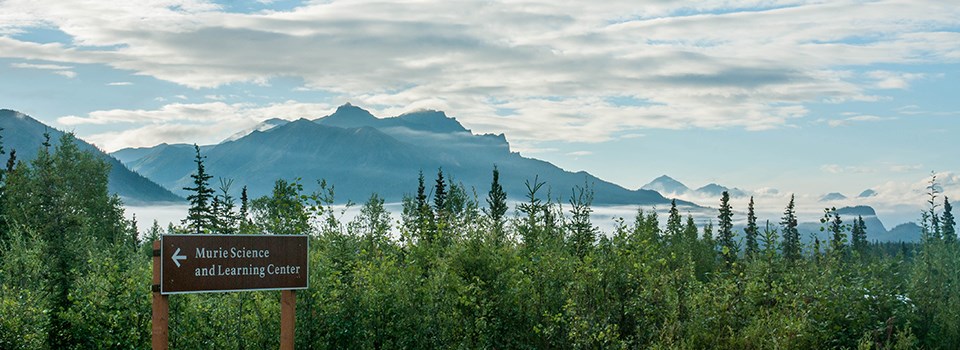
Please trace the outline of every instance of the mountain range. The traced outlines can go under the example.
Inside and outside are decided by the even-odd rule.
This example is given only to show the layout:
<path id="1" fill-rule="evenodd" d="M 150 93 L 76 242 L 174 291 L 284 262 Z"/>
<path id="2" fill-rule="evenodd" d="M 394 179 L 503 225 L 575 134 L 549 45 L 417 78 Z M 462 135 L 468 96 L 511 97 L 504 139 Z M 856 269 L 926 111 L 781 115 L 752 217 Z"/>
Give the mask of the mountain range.
<path id="1" fill-rule="evenodd" d="M 743 197 L 747 196 L 747 192 L 738 188 L 731 188 L 714 183 L 710 183 L 694 190 L 692 190 L 684 184 L 666 175 L 663 175 L 642 186 L 641 189 L 652 190 L 665 195 L 680 195 L 691 194 L 703 197 L 721 197 L 722 193 L 726 191 L 732 197 Z"/>
<path id="2" fill-rule="evenodd" d="M 503 134 L 474 134 L 456 120 L 439 111 L 419 111 L 382 119 L 357 106 L 345 104 L 328 116 L 290 121 L 279 119 L 269 119 L 254 127 L 229 137 L 221 143 L 201 147 L 207 172 L 216 177 L 233 179 L 236 186 L 247 186 L 250 197 L 266 195 L 272 191 L 275 180 L 300 178 L 308 192 L 316 187 L 316 180 L 323 179 L 335 186 L 337 200 L 359 202 L 376 193 L 388 201 L 399 201 L 404 195 L 416 192 L 418 172 L 422 172 L 430 189 L 440 168 L 446 177 L 464 185 L 470 194 L 483 198 L 490 185 L 492 168 L 496 166 L 500 172 L 500 182 L 511 199 L 520 200 L 527 194 L 526 182 L 546 182 L 541 197 L 550 194 L 553 199 L 565 202 L 575 186 L 591 186 L 594 192 L 595 204 L 665 205 L 670 201 L 656 191 L 644 189 L 630 190 L 583 172 L 568 172 L 545 161 L 524 157 L 512 150 Z M 162 144 L 148 148 L 124 149 L 112 153 L 131 169 L 182 195 L 187 194 L 181 189 L 191 183 L 190 175 L 196 170 L 193 145 Z M 678 201 L 680 205 L 697 206 L 691 202 Z"/>
<path id="3" fill-rule="evenodd" d="M 482 199 L 489 187 L 492 168 L 497 165 L 501 175 L 500 181 L 511 200 L 524 200 L 528 182 L 546 182 L 541 197 L 549 194 L 553 200 L 565 202 L 574 187 L 588 185 L 594 190 L 594 205 L 669 205 L 670 200 L 662 195 L 673 196 L 688 194 L 704 197 L 718 198 L 726 190 L 734 197 L 748 196 L 747 191 L 711 183 L 694 190 L 665 174 L 636 190 L 630 190 L 583 172 L 568 172 L 545 161 L 524 157 L 512 150 L 503 134 L 474 134 L 453 118 L 439 111 L 420 111 L 382 119 L 358 107 L 346 103 L 329 116 L 298 120 L 270 119 L 233 135 L 218 144 L 199 146 L 208 172 L 216 177 L 211 186 L 217 187 L 217 178 L 234 179 L 233 192 L 238 192 L 240 186 L 247 186 L 251 198 L 270 194 L 276 179 L 300 179 L 308 192 L 316 187 L 316 180 L 324 179 L 335 186 L 338 202 L 365 200 L 373 192 L 390 201 L 397 201 L 416 190 L 418 173 L 422 171 L 428 188 L 432 188 L 437 169 L 442 169 L 446 177 L 464 185 L 469 194 Z M 79 148 L 94 153 L 111 164 L 109 189 L 122 197 L 126 204 L 143 204 L 163 202 L 183 202 L 183 187 L 190 185 L 191 176 L 196 170 L 194 145 L 184 144 L 162 144 L 152 147 L 123 149 L 107 155 L 94 146 L 78 139 Z M 28 161 L 34 158 L 46 131 L 55 145 L 63 133 L 21 113 L 0 109 L 0 126 L 6 151 L 17 149 L 18 160 Z M 870 207 L 858 206 L 838 209 L 846 223 L 861 214 L 867 224 L 869 240 L 913 241 L 919 239 L 919 227 L 912 223 L 902 224 L 888 231 Z M 803 223 L 800 228 L 805 238 L 819 237 L 825 239 L 818 223 Z M 678 205 L 708 210 L 694 203 L 677 200 Z M 859 197 L 876 195 L 872 190 L 866 190 Z"/>
<path id="4" fill-rule="evenodd" d="M 106 154 L 94 146 L 77 138 L 77 145 L 81 150 L 88 151 L 105 160 L 110 166 L 108 189 L 111 193 L 119 195 L 126 204 L 133 204 L 167 202 L 183 202 L 182 198 L 148 179 L 128 169 L 118 160 Z M 44 141 L 44 133 L 49 133 L 51 143 L 55 148 L 64 132 L 50 127 L 27 115 L 8 109 L 0 109 L 0 124 L 3 146 L 7 154 L 3 160 L 5 162 L 11 151 L 15 150 L 18 161 L 29 162 L 37 156 L 38 149 Z"/>
<path id="5" fill-rule="evenodd" d="M 874 209 L 869 206 L 859 205 L 850 207 L 843 207 L 836 209 L 843 221 L 849 225 L 858 217 L 862 217 L 867 228 L 867 236 L 869 241 L 919 241 L 921 229 L 918 225 L 912 222 L 905 223 L 888 230 L 878 217 Z M 642 187 L 644 189 L 654 190 L 667 195 L 692 195 L 697 197 L 720 198 L 723 191 L 728 191 L 731 197 L 743 197 L 748 195 L 747 191 L 736 188 L 730 188 L 713 183 L 704 186 L 693 190 L 681 182 L 665 174 L 656 178 Z M 820 230 L 823 225 L 818 222 L 802 222 L 798 227 L 803 241 L 808 242 L 818 237 L 821 241 L 827 241 L 831 238 L 829 233 Z M 821 197 L 818 201 L 823 202 L 845 200 L 849 198 L 839 193 L 830 193 Z M 862 192 L 857 198 L 868 198 L 876 195 L 875 191 L 869 189 Z M 737 226 L 742 233 L 743 226 Z"/>

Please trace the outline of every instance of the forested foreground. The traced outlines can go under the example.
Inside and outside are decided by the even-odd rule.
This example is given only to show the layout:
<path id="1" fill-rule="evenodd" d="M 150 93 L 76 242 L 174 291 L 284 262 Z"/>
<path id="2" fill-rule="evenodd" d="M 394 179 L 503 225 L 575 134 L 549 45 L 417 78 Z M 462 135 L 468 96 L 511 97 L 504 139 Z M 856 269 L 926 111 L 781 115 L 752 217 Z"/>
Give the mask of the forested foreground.
<path id="1" fill-rule="evenodd" d="M 363 204 L 358 217 L 346 223 L 334 205 L 334 187 L 323 182 L 316 193 L 305 193 L 299 180 L 278 180 L 272 196 L 248 200 L 242 188 L 236 196 L 229 180 L 210 181 L 198 149 L 189 216 L 180 224 L 137 235 L 135 223 L 125 220 L 120 200 L 107 194 L 107 165 L 96 157 L 78 151 L 68 134 L 58 147 L 43 146 L 34 162 L 22 163 L 10 152 L 0 190 L 0 348 L 148 348 L 150 343 L 151 241 L 165 232 L 309 234 L 310 289 L 297 292 L 297 348 L 719 348 L 742 349 L 779 348 L 960 348 L 960 253 L 949 201 L 938 195 L 935 180 L 931 181 L 929 209 L 921 214 L 925 235 L 922 244 L 870 243 L 861 219 L 845 224 L 833 210 L 825 210 L 823 226 L 834 239 L 805 245 L 800 239 L 792 200 L 777 223 L 760 225 L 749 207 L 746 232 L 732 232 L 733 211 L 723 196 L 715 225 L 700 227 L 673 207 L 667 217 L 639 210 L 635 218 L 620 219 L 614 232 L 600 233 L 590 221 L 592 195 L 587 184 L 552 199 L 549 188 L 532 177 L 526 199 L 511 217 L 494 167 L 490 190 L 479 196 L 437 173 L 436 180 L 425 181 L 405 200 L 402 218 L 393 220 L 376 194 Z M 170 347 L 183 349 L 276 348 L 279 340 L 279 292 L 235 293 L 170 296 Z"/>

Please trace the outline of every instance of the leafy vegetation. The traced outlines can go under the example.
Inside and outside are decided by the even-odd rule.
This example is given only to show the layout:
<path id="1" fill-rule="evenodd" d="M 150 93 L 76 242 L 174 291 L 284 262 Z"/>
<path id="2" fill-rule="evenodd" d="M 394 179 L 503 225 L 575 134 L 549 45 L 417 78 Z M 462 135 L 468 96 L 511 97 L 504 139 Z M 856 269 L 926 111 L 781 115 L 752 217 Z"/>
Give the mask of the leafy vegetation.
<path id="1" fill-rule="evenodd" d="M 751 201 L 743 251 L 731 224 L 734 214 L 724 194 L 715 238 L 711 222 L 700 228 L 673 205 L 663 226 L 656 212 L 639 210 L 633 219 L 618 218 L 614 232 L 602 233 L 591 223 L 591 184 L 575 187 L 568 197 L 555 197 L 548 185 L 533 177 L 513 217 L 509 216 L 497 168 L 485 202 L 439 170 L 432 191 L 428 191 L 422 172 L 415 194 L 404 200 L 402 217 L 393 222 L 380 196 L 371 195 L 354 219 L 344 223 L 343 209 L 334 206 L 335 187 L 321 180 L 318 192 L 305 193 L 300 179 L 277 180 L 271 195 L 250 200 L 241 189 L 239 207 L 230 192 L 231 181 L 220 180 L 219 192 L 210 187 L 198 149 L 192 208 L 182 226 L 154 227 L 138 235 L 133 222 L 123 219 L 121 201 L 108 195 L 105 162 L 77 150 L 68 134 L 56 148 L 42 146 L 35 161 L 19 163 L 3 172 L 0 196 L 0 349 L 71 348 L 146 348 L 150 341 L 150 241 L 166 232 L 308 234 L 311 288 L 298 292 L 296 341 L 298 348 L 639 348 L 702 349 L 856 348 L 861 349 L 960 348 L 960 252 L 949 201 L 939 195 L 934 178 L 931 182 L 929 208 L 923 212 L 924 239 L 920 244 L 869 242 L 862 218 L 846 226 L 833 209 L 825 211 L 824 229 L 834 234 L 826 250 L 800 242 L 793 198 L 786 207 L 780 226 L 758 226 Z M 170 299 L 170 345 L 174 348 L 276 348 L 279 337 L 279 292 L 174 295 Z"/>

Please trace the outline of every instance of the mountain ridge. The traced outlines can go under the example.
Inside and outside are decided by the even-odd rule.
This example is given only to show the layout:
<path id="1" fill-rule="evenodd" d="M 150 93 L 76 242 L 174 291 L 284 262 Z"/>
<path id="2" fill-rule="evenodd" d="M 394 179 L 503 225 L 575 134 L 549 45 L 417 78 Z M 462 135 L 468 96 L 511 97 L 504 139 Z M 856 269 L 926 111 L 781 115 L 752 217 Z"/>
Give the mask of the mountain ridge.
<path id="1" fill-rule="evenodd" d="M 467 189 L 482 193 L 488 189 L 493 167 L 497 166 L 501 173 L 501 183 L 512 199 L 522 199 L 526 191 L 525 181 L 542 181 L 547 183 L 538 195 L 544 199 L 549 194 L 555 200 L 566 198 L 575 186 L 592 186 L 597 204 L 626 204 L 659 205 L 668 204 L 669 200 L 655 191 L 626 189 L 585 172 L 577 173 L 564 170 L 548 162 L 523 156 L 511 150 L 504 134 L 475 134 L 441 111 L 418 111 L 387 118 L 378 118 L 358 107 L 346 103 L 331 115 L 311 120 L 303 118 L 266 128 L 253 128 L 249 134 L 202 148 L 208 173 L 235 180 L 237 186 L 248 186 L 251 197 L 269 194 L 276 179 L 303 179 L 306 191 L 315 188 L 314 181 L 324 179 L 335 186 L 338 200 L 364 201 L 372 193 L 377 193 L 389 201 L 398 201 L 417 189 L 417 173 L 422 171 L 429 187 L 437 169 L 442 169 L 447 178 L 462 183 Z M 184 146 L 156 146 L 152 152 L 128 150 L 116 151 L 126 155 L 139 154 L 141 158 L 126 157 L 131 168 L 144 173 L 175 192 L 185 194 L 180 189 L 189 183 L 189 176 L 194 170 L 192 146 L 189 154 L 171 152 Z M 691 202 L 677 201 L 682 205 L 699 207 Z"/>
<path id="2" fill-rule="evenodd" d="M 178 196 L 142 175 L 130 170 L 116 158 L 104 152 L 95 146 L 77 137 L 76 142 L 80 150 L 90 152 L 107 162 L 110 166 L 108 189 L 111 194 L 118 194 L 126 204 L 136 204 L 182 202 L 183 198 Z M 30 116 L 11 109 L 0 109 L 0 125 L 4 130 L 2 139 L 5 150 L 9 153 L 11 149 L 17 149 L 17 159 L 26 162 L 34 159 L 44 139 L 42 134 L 49 133 L 52 145 L 56 146 L 64 132 L 43 123 Z"/>

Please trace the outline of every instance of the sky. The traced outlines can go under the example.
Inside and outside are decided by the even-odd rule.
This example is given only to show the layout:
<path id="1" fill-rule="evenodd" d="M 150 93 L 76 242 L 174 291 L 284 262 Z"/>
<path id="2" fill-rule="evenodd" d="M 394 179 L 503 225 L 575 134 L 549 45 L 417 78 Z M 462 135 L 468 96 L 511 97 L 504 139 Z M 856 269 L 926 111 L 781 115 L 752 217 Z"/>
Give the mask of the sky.
<path id="1" fill-rule="evenodd" d="M 47 124 L 70 131 L 108 151 L 167 143 L 213 144 L 266 118 L 320 118 L 347 101 L 383 118 L 421 109 L 443 110 L 476 133 L 504 133 L 514 150 L 573 171 L 583 170 L 628 188 L 636 188 L 665 173 L 695 188 L 713 182 L 748 190 L 783 208 L 787 194 L 797 193 L 810 210 L 825 206 L 816 199 L 832 191 L 853 197 L 869 187 L 880 194 L 860 201 L 906 219 L 917 214 L 926 181 L 936 172 L 946 193 L 960 199 L 960 94 L 960 6 L 954 1 L 735 1 L 538 1 L 208 1 L 198 0 L 80 1 L 0 0 L 0 107 L 24 112 Z"/>

